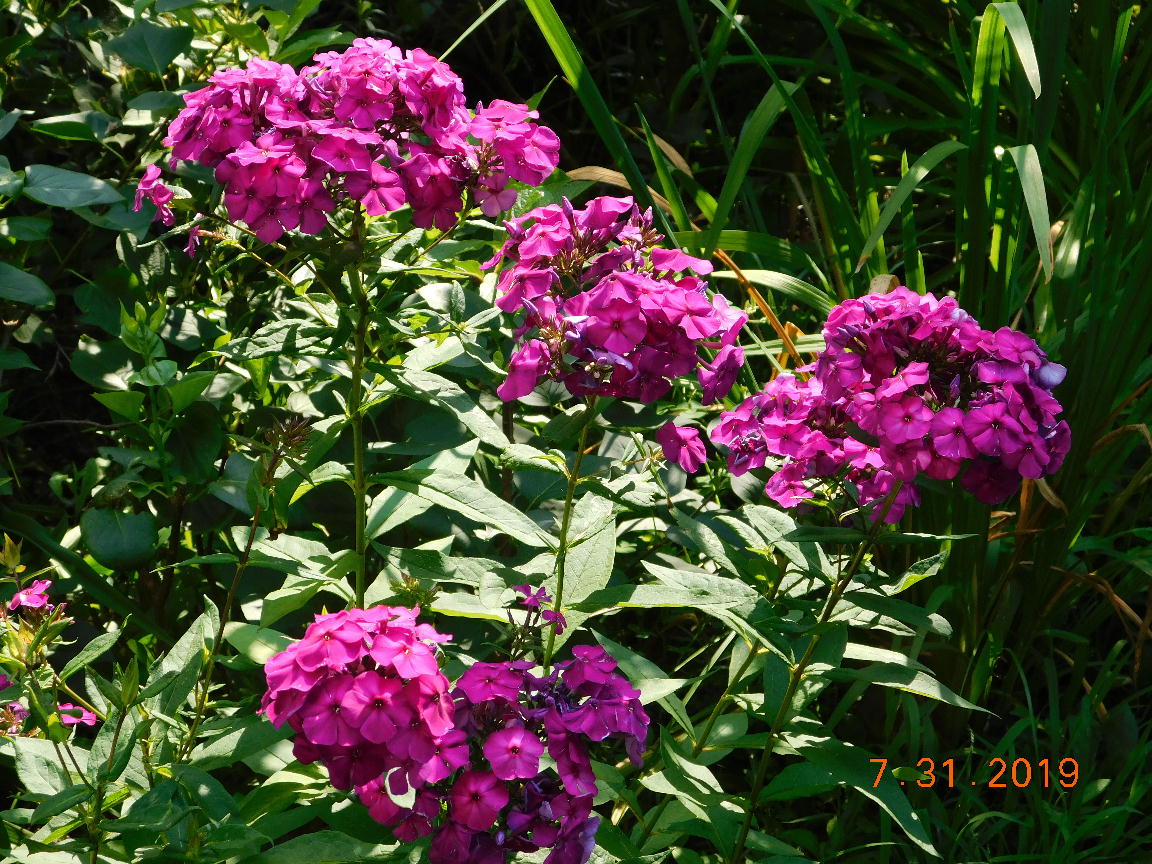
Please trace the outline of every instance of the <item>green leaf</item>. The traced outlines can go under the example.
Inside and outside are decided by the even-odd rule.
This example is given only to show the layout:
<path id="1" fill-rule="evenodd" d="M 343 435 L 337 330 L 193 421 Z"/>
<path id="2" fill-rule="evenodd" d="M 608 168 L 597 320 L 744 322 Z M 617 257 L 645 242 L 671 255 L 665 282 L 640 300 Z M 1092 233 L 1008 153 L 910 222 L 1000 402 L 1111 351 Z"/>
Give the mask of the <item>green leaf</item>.
<path id="1" fill-rule="evenodd" d="M 90 752 L 87 772 L 90 782 L 97 783 L 115 782 L 123 775 L 132 758 L 138 734 L 139 714 L 135 708 L 129 708 L 122 716 L 118 708 L 101 726 Z M 146 776 L 142 782 L 147 782 Z"/>
<path id="2" fill-rule="evenodd" d="M 237 339 L 219 349 L 221 353 L 239 360 L 247 361 L 284 356 L 288 357 L 323 356 L 332 352 L 333 327 L 305 321 L 289 319 L 276 319 L 259 329 L 252 337 Z"/>
<path id="3" fill-rule="evenodd" d="M 91 508 L 82 515 L 80 522 L 82 536 L 87 547 L 94 558 L 104 566 L 114 570 L 130 569 L 150 561 L 155 552 L 158 536 L 156 518 L 149 512 L 127 514 L 115 509 Z"/>
<path id="4" fill-rule="evenodd" d="M 6 237 L 25 242 L 35 242 L 47 239 L 50 235 L 52 220 L 46 218 L 13 216 L 0 220 L 0 237 Z"/>
<path id="5" fill-rule="evenodd" d="M 1036 98 L 1041 96 L 1041 80 L 1038 60 L 1028 26 L 1020 6 L 1015 2 L 1001 2 L 991 4 L 991 8 L 995 9 L 1003 19 L 1023 69 Z"/>
<path id="6" fill-rule="evenodd" d="M 173 716 L 195 686 L 198 675 L 219 625 L 219 613 L 211 601 L 206 601 L 206 609 L 163 657 L 154 662 L 149 670 L 147 683 L 140 696 L 151 699 L 153 710 L 167 716 Z"/>
<path id="7" fill-rule="evenodd" d="M 0 299 L 35 307 L 52 307 L 55 302 L 54 294 L 44 281 L 34 275 L 18 269 L 6 263 L 0 262 Z"/>
<path id="8" fill-rule="evenodd" d="M 805 304 L 824 316 L 835 306 L 835 301 L 817 287 L 788 274 L 768 270 L 750 269 L 741 271 L 742 277 L 752 284 L 768 288 Z M 715 270 L 710 277 L 714 279 L 734 279 L 739 278 L 735 272 L 724 270 Z"/>
<path id="9" fill-rule="evenodd" d="M 1050 240 L 1051 225 L 1044 184 L 1044 179 L 1036 148 L 1031 144 L 1007 148 L 1007 152 L 1012 158 L 1016 166 L 1046 279 L 1051 280 L 1054 267 L 1053 249 Z"/>
<path id="10" fill-rule="evenodd" d="M 27 166 L 24 184 L 24 194 L 32 199 L 51 206 L 74 208 L 121 202 L 125 197 L 110 184 L 90 175 L 40 164 Z"/>
<path id="11" fill-rule="evenodd" d="M 368 509 L 366 535 L 371 539 L 375 539 L 388 531 L 425 512 L 433 506 L 433 502 L 396 488 L 387 488 L 373 498 Z M 474 457 L 478 448 L 478 441 L 474 440 L 461 445 L 447 449 L 412 464 L 411 468 L 439 471 L 463 475 Z"/>
<path id="12" fill-rule="evenodd" d="M 59 673 L 60 680 L 65 681 L 74 673 L 87 666 L 110 649 L 119 639 L 120 631 L 99 634 L 80 650 L 78 654 L 69 661 Z"/>
<path id="13" fill-rule="evenodd" d="M 916 562 L 901 576 L 896 584 L 890 591 L 894 594 L 906 590 L 919 582 L 936 574 L 948 559 L 948 551 L 943 551 L 930 557 Z"/>
<path id="14" fill-rule="evenodd" d="M 613 116 L 571 36 L 550 0 L 524 0 L 527 6 L 557 60 L 566 79 L 572 87 L 620 171 L 624 174 L 641 209 L 653 205 L 647 183 L 617 127 Z"/>
<path id="15" fill-rule="evenodd" d="M 173 476 L 195 483 L 206 483 L 216 478 L 218 470 L 216 464 L 225 439 L 219 412 L 210 402 L 198 401 L 191 404 L 173 425 L 165 447 L 172 458 L 170 470 Z"/>
<path id="16" fill-rule="evenodd" d="M 147 91 L 136 96 L 127 103 L 127 107 L 134 110 L 152 112 L 170 112 L 182 108 L 185 104 L 184 98 L 180 94 L 166 91 Z"/>
<path id="17" fill-rule="evenodd" d="M 770 86 L 757 106 L 747 118 L 738 140 L 736 149 L 729 163 L 715 213 L 711 219 L 704 243 L 705 257 L 710 257 L 718 245 L 721 230 L 726 224 L 732 207 L 745 184 L 748 172 L 768 133 L 785 109 L 785 104 L 780 94 L 780 89 L 787 89 L 791 95 L 798 89 L 798 84 L 781 82 L 782 88 L 775 84 Z"/>
<path id="18" fill-rule="evenodd" d="M 15 126 L 21 116 L 33 112 L 18 109 L 7 111 L 0 110 L 0 139 L 3 139 Z"/>
<path id="19" fill-rule="evenodd" d="M 589 492 L 578 500 L 573 510 L 569 538 L 570 547 L 566 557 L 566 570 L 565 603 L 575 603 L 607 585 L 612 573 L 616 548 L 616 520 L 612 503 L 597 495 Z"/>
<path id="20" fill-rule="evenodd" d="M 839 783 L 851 786 L 878 803 L 916 845 L 929 854 L 940 857 L 929 837 L 922 820 L 912 807 L 896 781 L 886 776 L 877 787 L 873 788 L 876 775 L 875 766 L 868 761 L 871 754 L 849 743 L 840 741 L 830 736 L 817 721 L 799 717 L 790 728 L 781 733 L 781 740 L 818 768 L 828 771 Z"/>
<path id="21" fill-rule="evenodd" d="M 113 391 L 115 392 L 93 394 L 93 398 L 105 405 L 112 413 L 130 420 L 135 420 L 139 419 L 145 397 L 144 393 L 137 391 Z"/>
<path id="22" fill-rule="evenodd" d="M 40 369 L 28 356 L 24 351 L 16 348 L 8 348 L 4 349 L 0 349 L 0 370 L 35 369 Z"/>
<path id="23" fill-rule="evenodd" d="M 14 752 L 16 772 L 23 787 L 31 794 L 49 796 L 61 792 L 72 785 L 62 768 L 53 742 L 42 738 L 14 737 L 6 740 L 0 747 L 9 752 Z"/>
<path id="24" fill-rule="evenodd" d="M 358 864 L 362 862 L 406 862 L 420 860 L 420 848 L 411 844 L 392 845 L 374 844 L 356 839 L 342 832 L 328 830 L 316 832 L 293 838 L 261 854 L 244 859 L 240 864 Z"/>
<path id="25" fill-rule="evenodd" d="M 865 241 L 854 272 L 859 273 L 874 251 L 877 243 L 902 207 L 930 171 L 950 155 L 966 148 L 966 144 L 956 141 L 946 141 L 935 145 L 914 162 L 881 209 L 879 217 L 871 232 Z"/>
<path id="26" fill-rule="evenodd" d="M 79 113 L 43 118 L 33 121 L 32 126 L 33 131 L 53 137 L 68 140 L 78 140 L 95 142 L 106 136 L 112 119 L 100 111 L 85 111 Z"/>
<path id="27" fill-rule="evenodd" d="M 217 373 L 213 371 L 201 371 L 184 373 L 178 380 L 168 382 L 166 388 L 172 401 L 172 409 L 175 414 L 180 414 L 201 396 L 204 391 L 213 382 Z"/>
<path id="28" fill-rule="evenodd" d="M 351 484 L 352 480 L 352 474 L 346 466 L 338 462 L 326 462 L 310 471 L 307 479 L 300 483 L 292 493 L 289 503 L 294 503 L 313 489 L 323 484 L 340 481 Z"/>
<path id="29" fill-rule="evenodd" d="M 517 508 L 503 500 L 477 481 L 465 476 L 424 469 L 409 470 L 379 475 L 375 480 L 416 495 L 444 508 L 460 514 L 469 519 L 502 531 L 523 544 L 538 548 L 552 545 L 551 541 L 537 525 Z"/>
<path id="30" fill-rule="evenodd" d="M 177 374 L 178 366 L 176 362 L 171 360 L 161 359 L 146 366 L 131 375 L 129 379 L 129 384 L 138 384 L 148 387 L 157 387 L 164 386 Z"/>
<path id="31" fill-rule="evenodd" d="M 235 720 L 223 733 L 197 745 L 191 753 L 191 763 L 202 770 L 209 771 L 232 765 L 267 750 L 279 742 L 288 739 L 293 733 L 288 727 L 276 728 L 266 717 L 249 715 Z"/>
<path id="32" fill-rule="evenodd" d="M 224 639 L 244 656 L 258 663 L 263 664 L 274 655 L 284 650 L 295 641 L 291 637 L 272 629 L 259 627 L 253 624 L 232 621 L 225 626 Z"/>
<path id="33" fill-rule="evenodd" d="M 72 785 L 45 799 L 36 809 L 30 819 L 30 823 L 34 825 L 44 823 L 53 817 L 89 800 L 92 796 L 92 790 L 90 786 L 81 783 Z"/>
<path id="34" fill-rule="evenodd" d="M 888 687 L 899 689 L 936 700 L 956 707 L 991 713 L 964 699 L 926 673 L 903 665 L 888 663 L 874 663 L 859 669 L 843 667 L 824 671 L 822 676 L 831 680 L 857 680 Z"/>
<path id="35" fill-rule="evenodd" d="M 880 626 L 884 623 L 878 616 L 885 616 L 899 622 L 942 636 L 950 636 L 952 632 L 951 625 L 940 615 L 928 612 L 917 606 L 899 599 L 864 590 L 853 590 L 845 593 L 833 617 L 841 619 L 848 619 L 855 626 L 861 627 Z"/>
<path id="36" fill-rule="evenodd" d="M 163 74 L 175 58 L 189 49 L 193 35 L 192 27 L 160 27 L 148 21 L 141 21 L 106 43 L 105 48 L 119 56 L 131 65 L 158 74 Z"/>
<path id="37" fill-rule="evenodd" d="M 470 395 L 452 381 L 432 372 L 410 369 L 399 370 L 380 364 L 372 367 L 376 371 L 406 395 L 435 405 L 448 411 L 484 443 L 502 451 L 510 442 L 501 429 Z"/>

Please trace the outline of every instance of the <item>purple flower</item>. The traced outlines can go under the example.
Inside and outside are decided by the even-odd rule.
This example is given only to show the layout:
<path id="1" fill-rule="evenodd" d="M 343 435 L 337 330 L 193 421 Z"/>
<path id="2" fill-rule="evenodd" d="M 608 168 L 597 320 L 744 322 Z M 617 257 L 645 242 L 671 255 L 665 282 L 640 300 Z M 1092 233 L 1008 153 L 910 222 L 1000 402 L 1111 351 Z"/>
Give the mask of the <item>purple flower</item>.
<path id="1" fill-rule="evenodd" d="M 905 482 L 885 519 L 893 522 L 906 507 L 920 500 L 913 484 L 921 475 L 943 481 L 961 475 L 962 485 L 986 503 L 1002 500 L 1016 488 L 1020 476 L 1039 477 L 1056 471 L 1069 447 L 1067 426 L 1057 418 L 1062 408 L 1048 391 L 1064 377 L 1064 367 L 1049 362 L 1032 338 L 1007 328 L 986 332 L 949 297 L 920 296 L 902 287 L 887 294 L 848 300 L 831 310 L 824 331 L 825 347 L 813 365 L 796 370 L 799 377 L 780 375 L 733 411 L 724 412 L 711 437 L 726 449 L 729 468 L 735 475 L 765 464 L 770 456 L 785 457 L 783 465 L 768 482 L 765 493 L 786 508 L 813 497 L 821 483 L 852 484 L 863 506 L 885 499 L 897 480 Z"/>
<path id="2" fill-rule="evenodd" d="M 524 672 L 507 664 L 485 662 L 476 662 L 459 679 L 456 686 L 475 704 L 497 699 L 514 702 L 517 698 L 524 680 Z"/>
<path id="3" fill-rule="evenodd" d="M 548 344 L 541 340 L 533 339 L 524 344 L 512 357 L 507 380 L 496 391 L 501 399 L 508 401 L 522 397 L 532 392 L 540 378 L 544 376 L 552 365 L 551 354 Z"/>
<path id="4" fill-rule="evenodd" d="M 679 465 L 686 472 L 694 474 L 707 459 L 705 446 L 698 430 L 694 428 L 677 426 L 673 421 L 667 421 L 657 433 L 657 439 L 661 446 L 664 458 Z"/>
<path id="5" fill-rule="evenodd" d="M 937 453 L 944 457 L 954 459 L 965 459 L 974 457 L 977 453 L 968 438 L 965 429 L 965 413 L 957 408 L 943 408 L 932 420 L 931 428 L 932 444 Z"/>
<path id="6" fill-rule="evenodd" d="M 546 609 L 541 612 L 541 617 L 544 622 L 551 625 L 556 635 L 562 634 L 567 626 L 567 621 L 564 615 L 560 611 Z"/>
<path id="7" fill-rule="evenodd" d="M 704 281 L 687 273 L 677 278 L 676 273 L 694 269 L 704 275 L 712 270 L 710 263 L 656 245 L 663 239 L 653 228 L 651 212 L 641 213 L 630 198 L 602 197 L 578 211 L 567 201 L 541 207 L 507 223 L 508 240 L 485 268 L 507 262 L 496 285 L 500 293 L 497 305 L 505 311 L 529 310 L 516 335 L 530 337 L 525 346 L 539 343 L 528 356 L 514 355 L 508 379 L 498 392 L 506 400 L 526 394 L 544 374 L 562 381 L 573 395 L 607 395 L 652 402 L 667 394 L 673 380 L 697 369 L 708 402 L 728 392 L 745 357 L 734 342 L 747 317 L 719 295 L 709 298 Z M 701 347 L 721 349 L 710 364 L 700 354 Z M 719 336 L 719 343 L 705 341 Z"/>
<path id="8" fill-rule="evenodd" d="M 920 397 L 913 395 L 906 395 L 897 402 L 886 402 L 879 409 L 880 434 L 882 438 L 895 443 L 917 440 L 926 435 L 931 427 L 933 412 Z"/>
<path id="9" fill-rule="evenodd" d="M 57 711 L 63 724 L 67 726 L 73 726 L 80 724 L 90 726 L 94 726 L 97 721 L 96 715 L 91 711 L 85 708 L 68 703 L 62 703 L 57 706 Z"/>
<path id="10" fill-rule="evenodd" d="M 511 726 L 492 733 L 486 740 L 483 747 L 484 756 L 489 761 L 494 775 L 501 780 L 528 779 L 536 776 L 539 772 L 540 757 L 544 750 L 544 745 L 537 736 L 523 727 Z"/>
<path id="11" fill-rule="evenodd" d="M 49 607 L 47 591 L 52 584 L 52 580 L 35 580 L 32 584 L 16 592 L 8 606 L 10 612 L 19 608 L 34 609 Z"/>
<path id="12" fill-rule="evenodd" d="M 456 822 L 477 831 L 486 831 L 494 825 L 499 812 L 509 801 L 508 787 L 492 773 L 477 771 L 466 771 L 460 775 L 453 786 L 449 797 L 451 818 Z"/>
<path id="13" fill-rule="evenodd" d="M 730 344 L 721 348 L 710 364 L 702 362 L 697 372 L 698 379 L 703 389 L 701 401 L 706 404 L 712 403 L 726 396 L 734 384 L 745 359 L 744 351 L 741 347 Z"/>
<path id="14" fill-rule="evenodd" d="M 524 585 L 512 586 L 514 590 L 524 595 L 524 599 L 520 601 L 523 606 L 530 608 L 538 608 L 552 602 L 552 597 L 547 594 L 543 586 L 533 590 L 530 585 Z"/>
<path id="15" fill-rule="evenodd" d="M 514 204 L 516 194 L 508 185 L 511 179 L 538 185 L 556 168 L 560 141 L 552 131 L 531 121 L 539 116 L 525 106 L 499 101 L 473 115 L 466 108 L 462 83 L 449 67 L 419 49 L 405 52 L 385 40 L 357 39 L 346 51 L 319 53 L 308 67 L 298 71 L 287 65 L 254 58 L 245 68 L 218 70 L 205 88 L 186 95 L 185 107 L 170 125 L 164 143 L 172 148 L 172 162 L 193 161 L 215 169 L 232 219 L 246 223 L 266 243 L 291 230 L 317 233 L 325 227 L 337 200 L 358 200 L 369 215 L 383 215 L 409 203 L 415 225 L 445 229 L 456 223 L 467 190 L 472 188 L 488 216 Z M 160 167 L 149 165 L 138 189 L 136 207 L 151 199 L 166 225 L 174 222 L 167 205 L 173 194 L 159 181 Z"/>
<path id="16" fill-rule="evenodd" d="M 175 218 L 169 206 L 174 194 L 160 179 L 161 171 L 158 165 L 149 165 L 139 182 L 134 199 L 134 210 L 140 211 L 145 200 L 150 201 L 156 208 L 156 217 L 166 226 L 174 226 Z"/>
<path id="17" fill-rule="evenodd" d="M 989 456 L 998 457 L 1006 453 L 1016 453 L 1022 446 L 1021 438 L 1023 431 L 1019 422 L 1011 415 L 1008 404 L 1000 401 L 991 404 L 977 407 L 968 412 L 964 420 L 965 432 L 977 450 Z"/>

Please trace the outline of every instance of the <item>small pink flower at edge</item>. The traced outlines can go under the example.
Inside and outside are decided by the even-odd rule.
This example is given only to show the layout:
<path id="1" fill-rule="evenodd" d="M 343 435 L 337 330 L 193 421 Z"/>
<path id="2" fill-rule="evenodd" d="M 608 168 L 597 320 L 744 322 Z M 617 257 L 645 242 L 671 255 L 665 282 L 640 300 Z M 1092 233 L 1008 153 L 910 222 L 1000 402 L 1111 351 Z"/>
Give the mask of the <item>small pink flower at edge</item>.
<path id="1" fill-rule="evenodd" d="M 73 726 L 80 724 L 90 726 L 94 726 L 97 721 L 96 715 L 91 711 L 85 708 L 68 703 L 62 703 L 58 705 L 58 713 L 63 724 L 67 726 Z"/>

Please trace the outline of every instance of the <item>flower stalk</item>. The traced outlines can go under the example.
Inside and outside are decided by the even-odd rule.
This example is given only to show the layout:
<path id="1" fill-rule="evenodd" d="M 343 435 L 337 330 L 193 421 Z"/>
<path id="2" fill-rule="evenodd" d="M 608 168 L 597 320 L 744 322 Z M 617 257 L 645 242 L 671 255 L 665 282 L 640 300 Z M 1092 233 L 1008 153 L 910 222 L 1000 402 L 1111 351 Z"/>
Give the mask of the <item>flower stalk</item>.
<path id="1" fill-rule="evenodd" d="M 569 533 L 576 489 L 580 481 L 580 471 L 592 422 L 596 414 L 597 396 L 590 396 L 587 401 L 573 462 L 567 473 L 567 485 L 558 538 L 555 569 L 556 585 L 553 612 L 562 614 L 565 586 L 565 581 Z M 555 648 L 556 631 L 553 627 L 549 632 L 544 648 L 542 664 L 546 674 L 549 669 Z"/>
<path id="2" fill-rule="evenodd" d="M 355 571 L 354 575 L 355 607 L 363 608 L 366 589 L 367 571 L 367 484 L 365 471 L 364 412 L 363 406 L 367 335 L 371 314 L 371 308 L 359 269 L 359 257 L 348 264 L 347 272 L 356 310 L 352 360 L 350 365 L 351 381 L 347 412 L 353 435 L 353 483 L 355 534 Z M 353 241 L 357 249 L 362 242 L 363 220 L 362 213 L 358 210 L 353 225 Z"/>
<path id="3" fill-rule="evenodd" d="M 897 480 L 875 514 L 868 534 L 860 543 L 848 564 L 837 579 L 830 592 L 814 627 L 803 655 L 790 671 L 787 687 L 769 731 L 768 738 L 762 750 L 749 797 L 744 819 L 730 861 L 734 864 L 744 861 L 744 852 L 759 797 L 764 785 L 774 745 L 781 732 L 791 719 L 791 706 L 806 670 L 812 661 L 824 630 L 821 627 L 829 621 L 837 604 L 862 565 L 867 554 L 875 544 L 885 524 L 885 519 L 901 492 L 903 481 Z"/>

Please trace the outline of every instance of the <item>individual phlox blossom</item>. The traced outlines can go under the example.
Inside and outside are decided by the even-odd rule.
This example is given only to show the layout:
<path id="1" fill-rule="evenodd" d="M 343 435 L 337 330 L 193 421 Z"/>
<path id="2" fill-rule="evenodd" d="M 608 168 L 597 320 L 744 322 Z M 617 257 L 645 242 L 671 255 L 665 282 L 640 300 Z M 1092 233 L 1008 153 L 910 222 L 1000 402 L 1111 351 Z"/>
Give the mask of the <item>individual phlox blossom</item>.
<path id="1" fill-rule="evenodd" d="M 62 703 L 57 706 L 57 711 L 63 724 L 67 726 L 74 726 L 80 724 L 88 726 L 94 726 L 97 722 L 97 718 L 95 714 L 86 708 L 69 703 Z"/>
<path id="2" fill-rule="evenodd" d="M 417 777 L 442 746 L 443 736 L 451 731 L 453 708 L 448 682 L 438 668 L 433 645 L 450 638 L 415 620 L 419 610 L 383 606 L 365 610 L 349 610 L 317 616 L 300 640 L 270 659 L 265 668 L 268 685 L 260 710 L 277 726 L 287 723 L 297 734 L 293 752 L 302 763 L 319 762 L 327 767 L 334 786 L 347 789 L 364 784 L 393 769 L 401 776 Z"/>
<path id="3" fill-rule="evenodd" d="M 20 608 L 29 609 L 44 609 L 49 612 L 52 608 L 49 603 L 48 590 L 52 584 L 52 580 L 35 580 L 32 584 L 18 591 L 9 602 L 8 609 L 14 611 Z"/>
<path id="4" fill-rule="evenodd" d="M 660 443 L 665 460 L 676 463 L 686 472 L 694 474 L 707 459 L 705 446 L 698 429 L 676 425 L 673 421 L 667 421 L 657 433 L 657 441 Z"/>
<path id="5" fill-rule="evenodd" d="M 667 393 L 673 380 L 696 371 L 708 402 L 727 395 L 744 360 L 743 350 L 735 344 L 747 316 L 719 294 L 708 295 L 707 285 L 699 276 L 713 271 L 710 262 L 658 245 L 664 238 L 653 228 L 651 210 L 642 213 L 632 199 L 603 196 L 576 210 L 568 200 L 541 207 L 506 223 L 509 239 L 485 267 L 505 264 L 498 281 L 497 307 L 509 313 L 525 310 L 525 318 L 516 335 L 523 340 L 511 357 L 508 378 L 496 391 L 507 401 L 527 395 L 545 377 L 560 381 L 573 396 L 607 395 L 653 402 Z"/>
<path id="6" fill-rule="evenodd" d="M 798 370 L 804 379 L 784 373 L 733 411 L 725 412 L 710 437 L 726 448 L 729 468 L 735 475 L 762 466 L 770 456 L 784 461 L 766 485 L 766 494 L 782 506 L 792 507 L 815 496 L 815 487 L 834 478 L 855 486 L 861 505 L 892 499 L 884 519 L 897 522 L 906 506 L 919 503 L 918 477 L 948 480 L 959 475 L 962 486 L 984 503 L 999 503 L 1018 489 L 1020 477 L 1035 479 L 1057 471 L 1070 447 L 1070 428 L 1059 416 L 1063 409 L 1050 391 L 1064 379 L 1066 368 L 1050 361 L 1031 337 L 1008 328 L 985 331 L 949 297 L 921 296 L 901 286 L 888 294 L 848 300 L 831 310 L 824 330 L 825 348 L 811 366 Z"/>
<path id="7" fill-rule="evenodd" d="M 448 66 L 420 49 L 403 51 L 387 40 L 360 38 L 343 52 L 323 52 L 299 72 L 289 65 L 254 59 L 245 68 L 216 71 L 208 86 L 185 96 L 185 107 L 170 125 L 163 144 L 171 147 L 171 163 L 188 161 L 211 167 L 224 189 L 229 219 L 246 224 L 264 242 L 274 242 L 287 231 L 321 232 L 340 201 L 360 201 L 368 215 L 383 215 L 408 204 L 417 227 L 447 229 L 456 223 L 470 189 L 486 214 L 492 217 L 515 203 L 515 191 L 508 188 L 511 179 L 536 185 L 550 175 L 558 163 L 559 140 L 552 131 L 534 122 L 539 115 L 525 106 L 498 100 L 472 114 L 466 107 L 462 82 Z M 145 198 L 154 202 L 165 224 L 172 224 L 171 193 L 159 180 L 159 166 L 149 166 L 136 194 L 137 210 Z"/>
<path id="8" fill-rule="evenodd" d="M 150 201 L 156 208 L 155 218 L 159 220 L 166 226 L 172 226 L 175 222 L 175 217 L 169 205 L 175 194 L 160 180 L 161 170 L 158 165 L 150 165 L 146 169 L 144 174 L 138 185 L 134 200 L 134 209 L 140 211 L 145 200 Z"/>
<path id="9" fill-rule="evenodd" d="M 523 600 L 517 601 L 529 611 L 526 617 L 522 622 L 517 622 L 509 611 L 508 618 L 510 624 L 528 631 L 543 625 L 550 626 L 557 635 L 562 634 L 567 626 L 567 621 L 562 612 L 555 608 L 547 608 L 547 604 L 552 603 L 552 597 L 547 594 L 543 586 L 535 590 L 529 585 L 512 586 L 515 591 L 523 595 Z"/>

